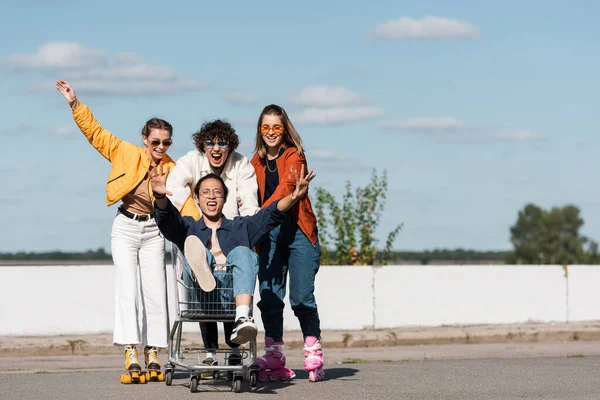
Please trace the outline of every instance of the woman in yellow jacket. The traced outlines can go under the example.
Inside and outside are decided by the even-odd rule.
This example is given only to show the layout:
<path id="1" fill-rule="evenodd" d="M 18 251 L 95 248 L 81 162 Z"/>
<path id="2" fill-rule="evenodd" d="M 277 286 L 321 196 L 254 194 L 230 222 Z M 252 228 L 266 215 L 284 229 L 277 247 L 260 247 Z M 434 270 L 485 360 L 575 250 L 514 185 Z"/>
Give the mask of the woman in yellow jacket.
<path id="1" fill-rule="evenodd" d="M 165 242 L 156 225 L 153 216 L 154 197 L 150 183 L 150 176 L 158 165 L 172 169 L 176 163 L 165 153 L 172 143 L 172 126 L 164 120 L 155 118 L 148 120 L 142 130 L 142 139 L 145 146 L 139 147 L 118 138 L 99 124 L 88 107 L 80 103 L 70 85 L 66 81 L 56 80 L 57 89 L 65 98 L 71 107 L 73 118 L 92 146 L 113 165 L 106 184 L 107 206 L 122 201 L 112 226 L 111 249 L 116 272 L 115 299 L 115 318 L 113 336 L 113 344 L 125 346 L 126 368 L 130 372 L 142 370 L 137 358 L 137 345 L 145 344 L 145 360 L 148 370 L 161 370 L 157 355 L 157 348 L 167 347 L 168 326 L 165 273 Z M 142 312 L 142 327 L 138 322 L 138 305 Z"/>

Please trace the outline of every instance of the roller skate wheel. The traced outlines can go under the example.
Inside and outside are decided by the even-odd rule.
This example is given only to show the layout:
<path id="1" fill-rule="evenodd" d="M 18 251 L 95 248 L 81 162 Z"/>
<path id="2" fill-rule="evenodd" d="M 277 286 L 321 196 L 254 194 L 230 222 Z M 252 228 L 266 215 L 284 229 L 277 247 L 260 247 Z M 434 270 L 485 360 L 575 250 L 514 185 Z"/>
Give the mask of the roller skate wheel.
<path id="1" fill-rule="evenodd" d="M 130 384 L 131 382 L 131 378 L 129 374 L 121 374 L 120 377 L 120 383 L 125 384 Z"/>
<path id="2" fill-rule="evenodd" d="M 165 376 L 164 375 L 165 382 L 167 386 L 171 386 L 172 382 L 173 372 L 169 370 L 170 371 L 166 371 Z"/>
<path id="3" fill-rule="evenodd" d="M 146 377 L 146 375 L 144 374 L 140 375 L 139 376 L 139 383 L 142 383 L 143 384 L 147 382 Z"/>
<path id="4" fill-rule="evenodd" d="M 160 382 L 165 381 L 165 375 L 162 373 L 158 373 L 156 379 L 156 380 Z"/>

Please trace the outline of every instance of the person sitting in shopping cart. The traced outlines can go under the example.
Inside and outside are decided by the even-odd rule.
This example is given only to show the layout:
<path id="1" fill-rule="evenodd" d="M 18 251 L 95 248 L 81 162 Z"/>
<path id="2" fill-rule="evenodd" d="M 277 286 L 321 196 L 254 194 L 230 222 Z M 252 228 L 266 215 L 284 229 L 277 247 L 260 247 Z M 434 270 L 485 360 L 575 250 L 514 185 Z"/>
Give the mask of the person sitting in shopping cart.
<path id="1" fill-rule="evenodd" d="M 222 213 L 227 218 L 232 219 L 238 216 L 253 215 L 260 210 L 258 203 L 258 187 L 254 168 L 246 157 L 236 151 L 240 141 L 234 128 L 227 120 L 218 119 L 204 122 L 199 130 L 191 136 L 196 147 L 178 159 L 174 168 L 169 174 L 166 184 L 167 190 L 174 194 L 167 197 L 179 210 L 182 216 L 190 216 L 197 220 L 200 218 L 200 211 L 193 196 L 193 189 L 199 179 L 208 174 L 213 173 L 222 177 L 228 189 L 228 193 Z M 201 364 L 217 366 L 217 351 L 219 347 L 217 322 L 199 322 L 203 344 L 206 351 L 206 357 Z M 237 345 L 229 340 L 233 327 L 232 322 L 223 322 L 223 327 L 230 353 L 226 360 L 229 365 L 239 365 L 242 360 Z M 183 267 L 185 260 L 174 251 L 174 266 L 177 271 L 185 271 L 184 280 L 192 280 L 187 268 Z M 212 379 L 214 371 L 206 370 L 201 373 L 201 379 Z"/>
<path id="2" fill-rule="evenodd" d="M 228 194 L 228 190 L 222 178 L 214 173 L 203 176 L 194 187 L 194 193 L 202 215 L 198 221 L 188 216 L 182 217 L 177 209 L 166 196 L 172 194 L 165 188 L 169 169 L 157 168 L 151 177 L 152 189 L 155 200 L 154 216 L 158 227 L 165 237 L 183 251 L 186 258 L 201 289 L 210 293 L 216 286 L 213 270 L 218 256 L 223 255 L 227 264 L 232 265 L 233 283 L 233 291 L 236 306 L 235 321 L 230 340 L 234 343 L 243 344 L 257 337 L 257 328 L 253 318 L 249 315 L 259 267 L 257 254 L 253 250 L 260 240 L 273 229 L 281 224 L 286 217 L 286 212 L 308 193 L 309 182 L 316 176 L 313 170 L 306 173 L 303 165 L 300 172 L 295 171 L 295 188 L 292 193 L 251 216 L 238 217 L 232 220 L 225 217 L 222 212 Z"/>

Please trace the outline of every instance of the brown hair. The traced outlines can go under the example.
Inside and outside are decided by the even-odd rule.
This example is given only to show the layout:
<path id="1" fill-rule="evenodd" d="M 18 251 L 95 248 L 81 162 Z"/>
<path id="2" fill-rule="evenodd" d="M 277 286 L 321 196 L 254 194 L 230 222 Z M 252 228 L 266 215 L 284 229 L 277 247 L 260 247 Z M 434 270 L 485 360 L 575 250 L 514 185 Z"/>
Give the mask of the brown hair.
<path id="1" fill-rule="evenodd" d="M 262 133 L 259 131 L 262 124 L 262 120 L 265 115 L 275 115 L 281 118 L 284 128 L 284 139 L 282 144 L 282 148 L 294 147 L 300 156 L 304 152 L 301 138 L 296 130 L 283 107 L 273 104 L 264 107 L 258 120 L 257 126 L 255 146 L 255 151 L 261 158 L 265 158 L 267 153 L 267 149 L 262 137 Z"/>
<path id="2" fill-rule="evenodd" d="M 168 131 L 171 137 L 173 133 L 173 129 L 171 124 L 166 121 L 162 119 L 157 118 L 153 118 L 148 120 L 144 126 L 142 130 L 141 134 L 143 138 L 147 138 L 150 134 L 152 129 L 159 129 Z"/>
<path id="3" fill-rule="evenodd" d="M 239 144 L 239 139 L 232 125 L 224 120 L 218 119 L 213 121 L 203 123 L 199 131 L 193 134 L 192 137 L 196 147 L 201 153 L 204 153 L 204 142 L 210 140 L 223 140 L 229 142 L 229 150 L 231 155 L 236 150 Z"/>

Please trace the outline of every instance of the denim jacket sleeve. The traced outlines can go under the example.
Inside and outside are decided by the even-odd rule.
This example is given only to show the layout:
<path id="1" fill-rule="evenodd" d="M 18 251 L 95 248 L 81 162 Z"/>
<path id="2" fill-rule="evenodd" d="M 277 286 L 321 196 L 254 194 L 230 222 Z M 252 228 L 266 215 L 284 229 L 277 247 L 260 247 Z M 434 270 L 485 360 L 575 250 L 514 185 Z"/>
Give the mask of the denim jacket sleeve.
<path id="1" fill-rule="evenodd" d="M 251 216 L 244 217 L 251 247 L 256 246 L 263 236 L 270 232 L 273 229 L 278 226 L 283 222 L 286 215 L 285 213 L 278 210 L 277 205 L 278 201 L 275 201 L 269 206 L 260 210 L 259 212 Z"/>
<path id="2" fill-rule="evenodd" d="M 167 208 L 164 210 L 159 209 L 158 205 L 154 202 L 154 214 L 156 223 L 160 231 L 164 236 L 168 240 L 177 246 L 183 252 L 185 240 L 191 228 L 190 222 L 189 220 L 193 221 L 192 217 L 182 217 L 176 207 L 168 200 Z"/>

